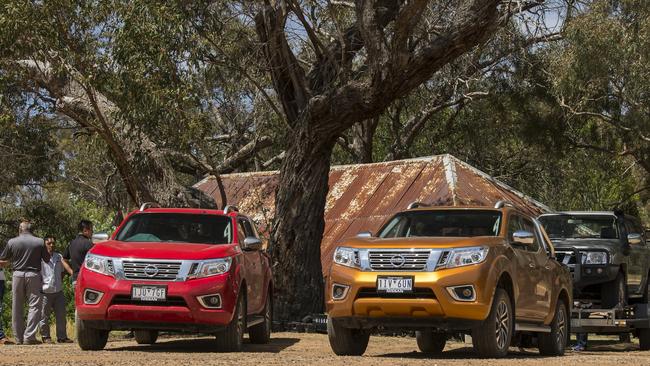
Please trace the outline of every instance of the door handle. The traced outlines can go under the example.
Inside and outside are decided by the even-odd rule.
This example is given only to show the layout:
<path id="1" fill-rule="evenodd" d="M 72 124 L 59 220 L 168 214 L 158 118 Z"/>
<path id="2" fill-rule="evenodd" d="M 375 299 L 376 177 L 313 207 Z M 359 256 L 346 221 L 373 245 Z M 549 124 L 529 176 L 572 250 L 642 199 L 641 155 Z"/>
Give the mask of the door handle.
<path id="1" fill-rule="evenodd" d="M 529 267 L 531 268 L 535 268 L 535 264 L 531 262 L 530 264 L 529 262 Z"/>

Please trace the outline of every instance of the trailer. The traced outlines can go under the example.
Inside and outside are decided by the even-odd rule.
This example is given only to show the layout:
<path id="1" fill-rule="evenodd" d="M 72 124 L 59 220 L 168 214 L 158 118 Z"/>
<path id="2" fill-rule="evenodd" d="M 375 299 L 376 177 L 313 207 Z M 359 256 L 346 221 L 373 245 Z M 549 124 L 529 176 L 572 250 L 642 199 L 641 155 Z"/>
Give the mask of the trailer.
<path id="1" fill-rule="evenodd" d="M 618 306 L 610 309 L 594 308 L 594 303 L 589 301 L 574 300 L 571 312 L 571 333 L 592 333 L 606 335 L 633 335 L 638 338 L 641 350 L 650 350 L 650 304 L 642 303 L 626 306 Z M 575 263 L 562 263 L 568 267 L 575 281 L 579 280 L 582 272 L 582 260 L 580 251 L 573 247 Z"/>
<path id="2" fill-rule="evenodd" d="M 650 350 L 650 308 L 649 304 L 637 304 L 623 308 L 603 309 L 599 309 L 585 308 L 590 304 L 575 302 L 572 310 L 571 329 L 571 333 L 592 333 L 608 335 L 621 335 L 630 334 L 636 336 L 639 340 L 640 350 Z"/>

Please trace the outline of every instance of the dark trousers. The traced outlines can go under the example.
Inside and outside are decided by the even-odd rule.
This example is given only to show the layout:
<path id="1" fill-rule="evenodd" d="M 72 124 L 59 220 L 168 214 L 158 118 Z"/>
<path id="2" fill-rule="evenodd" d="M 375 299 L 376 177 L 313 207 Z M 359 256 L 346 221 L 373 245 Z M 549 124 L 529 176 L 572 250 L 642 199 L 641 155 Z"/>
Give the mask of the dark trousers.
<path id="1" fill-rule="evenodd" d="M 3 301 L 5 289 L 5 282 L 4 280 L 0 280 L 0 314 L 2 314 L 3 310 Z M 6 336 L 4 332 L 2 323 L 0 320 L 0 339 L 2 339 Z"/>
<path id="2" fill-rule="evenodd" d="M 42 319 L 40 323 L 40 330 L 42 338 L 46 339 L 50 338 L 50 315 L 54 310 L 56 322 L 56 329 L 57 341 L 67 339 L 66 324 L 66 306 L 65 297 L 63 291 L 60 291 L 56 293 L 43 293 L 42 315 Z"/>

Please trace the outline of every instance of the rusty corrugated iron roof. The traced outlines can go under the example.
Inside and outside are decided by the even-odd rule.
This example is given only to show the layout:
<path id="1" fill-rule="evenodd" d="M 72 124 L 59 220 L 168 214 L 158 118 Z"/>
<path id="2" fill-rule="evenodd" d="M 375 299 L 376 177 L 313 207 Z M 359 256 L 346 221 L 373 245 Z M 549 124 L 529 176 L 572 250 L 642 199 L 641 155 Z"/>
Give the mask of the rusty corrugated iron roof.
<path id="1" fill-rule="evenodd" d="M 377 232 L 385 220 L 407 207 L 409 203 L 416 201 L 434 205 L 463 206 L 493 206 L 498 200 L 508 200 L 523 211 L 535 216 L 544 212 L 550 212 L 550 208 L 449 154 L 414 159 L 365 164 L 334 166 L 330 169 L 329 188 L 325 210 L 325 225 L 321 247 L 321 258 L 324 272 L 329 266 L 336 243 L 361 231 Z M 274 216 L 275 204 L 275 192 L 278 181 L 279 171 L 268 172 L 236 173 L 221 176 L 228 199 L 228 203 L 236 205 L 256 222 L 260 231 L 266 232 Z M 194 185 L 213 197 L 217 203 L 221 204 L 216 180 L 211 176 Z"/>

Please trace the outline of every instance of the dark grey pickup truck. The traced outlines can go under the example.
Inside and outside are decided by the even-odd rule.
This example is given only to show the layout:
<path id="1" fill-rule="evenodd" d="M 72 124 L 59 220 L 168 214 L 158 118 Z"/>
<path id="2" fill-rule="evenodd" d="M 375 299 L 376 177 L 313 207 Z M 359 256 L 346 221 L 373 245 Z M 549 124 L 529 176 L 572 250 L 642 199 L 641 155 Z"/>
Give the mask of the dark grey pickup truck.
<path id="1" fill-rule="evenodd" d="M 601 307 L 606 309 L 641 301 L 647 303 L 649 299 L 650 247 L 646 241 L 646 233 L 638 219 L 629 215 L 624 215 L 620 212 L 579 212 L 575 211 L 546 214 L 539 217 L 556 250 L 557 260 L 570 268 L 574 278 L 574 299 L 601 301 Z"/>

